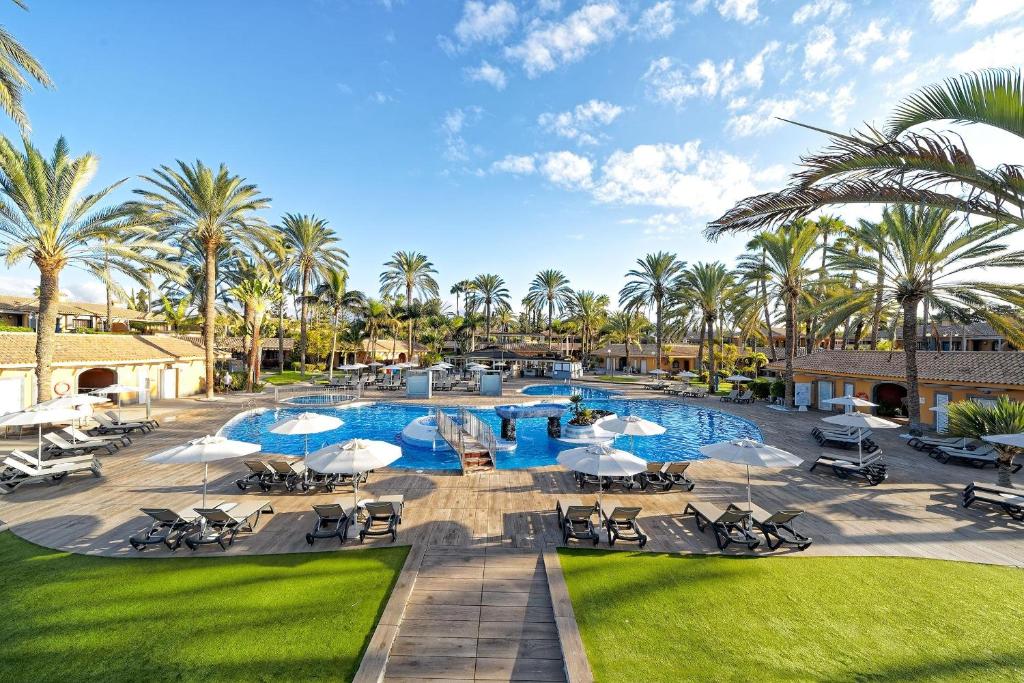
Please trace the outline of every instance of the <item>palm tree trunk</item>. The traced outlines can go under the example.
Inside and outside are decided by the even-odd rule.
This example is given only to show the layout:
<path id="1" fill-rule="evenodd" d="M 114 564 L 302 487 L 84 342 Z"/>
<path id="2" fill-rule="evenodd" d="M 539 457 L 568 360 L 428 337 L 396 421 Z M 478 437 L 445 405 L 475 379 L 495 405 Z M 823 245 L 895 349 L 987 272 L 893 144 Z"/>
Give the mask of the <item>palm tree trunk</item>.
<path id="1" fill-rule="evenodd" d="M 340 313 L 340 308 L 335 311 L 333 328 L 332 333 L 332 342 L 330 351 L 328 372 L 329 380 L 333 379 L 333 373 L 335 362 L 335 357 L 337 346 L 337 341 Z"/>
<path id="2" fill-rule="evenodd" d="M 548 301 L 548 350 L 550 351 L 552 347 L 552 333 L 553 303 L 550 298 Z"/>
<path id="3" fill-rule="evenodd" d="M 307 299 L 306 301 L 308 282 L 308 278 L 309 272 L 307 268 L 303 268 L 301 279 L 301 290 L 300 331 L 300 371 L 303 376 L 306 372 L 307 336 L 308 331 L 307 324 Z"/>
<path id="4" fill-rule="evenodd" d="M 880 333 L 879 329 L 880 325 L 883 302 L 884 291 L 883 290 L 885 273 L 883 269 L 884 261 L 884 256 L 880 251 L 879 255 L 876 276 L 875 293 L 875 297 L 872 314 L 872 330 L 870 338 L 870 350 L 877 350 Z"/>
<path id="5" fill-rule="evenodd" d="M 716 368 L 716 364 L 714 355 L 713 334 L 714 317 L 709 317 L 706 321 L 708 339 L 709 359 L 709 386 L 717 390 L 717 384 L 715 380 Z"/>
<path id="6" fill-rule="evenodd" d="M 205 266 L 205 303 L 203 333 L 204 337 L 206 372 L 206 399 L 214 399 L 215 339 L 216 284 L 217 280 L 216 267 L 217 245 L 211 241 L 206 243 Z"/>
<path id="7" fill-rule="evenodd" d="M 697 365 L 696 370 L 698 374 L 702 374 L 704 370 L 704 354 L 706 330 L 706 325 L 700 325 L 700 331 L 697 358 Z"/>
<path id="8" fill-rule="evenodd" d="M 662 308 L 662 301 L 660 297 L 656 301 L 656 365 L 657 369 L 661 369 L 662 361 L 662 337 L 663 331 Z"/>
<path id="9" fill-rule="evenodd" d="M 491 327 L 491 304 L 486 302 L 485 309 L 485 337 L 489 342 Z"/>
<path id="10" fill-rule="evenodd" d="M 252 304 L 246 300 L 243 305 L 243 330 L 242 345 L 247 367 L 247 391 L 252 391 L 249 385 L 253 374 L 252 355 L 252 351 L 256 343 L 254 337 L 254 326 L 253 322 L 255 313 Z"/>
<path id="11" fill-rule="evenodd" d="M 59 269 L 54 266 L 37 264 L 40 272 L 39 305 L 36 323 L 36 357 L 37 401 L 49 400 L 52 396 L 51 372 L 56 340 L 56 326 L 59 298 Z"/>
<path id="12" fill-rule="evenodd" d="M 283 327 L 284 315 L 284 294 L 285 290 L 284 285 L 284 279 L 279 280 L 280 294 L 280 300 L 278 306 L 278 329 L 277 333 L 278 343 L 278 359 L 279 373 L 285 372 L 284 353 L 284 331 Z"/>
<path id="13" fill-rule="evenodd" d="M 113 298 L 110 284 L 105 282 L 105 299 L 106 311 L 105 309 L 106 318 L 105 331 L 112 332 L 112 318 Z"/>
<path id="14" fill-rule="evenodd" d="M 770 313 L 768 301 L 767 285 L 766 280 L 761 279 L 761 288 L 763 311 L 766 327 L 767 338 L 770 349 L 771 361 L 777 361 L 777 355 L 774 340 L 774 335 L 772 330 Z"/>
<path id="15" fill-rule="evenodd" d="M 1005 450 L 999 449 L 997 457 L 997 484 L 1002 487 L 1011 488 L 1013 487 L 1011 475 L 1015 453 L 1011 450 Z"/>
<path id="16" fill-rule="evenodd" d="M 786 328 L 785 350 L 786 358 L 784 374 L 785 384 L 785 405 L 791 409 L 795 406 L 794 369 L 793 367 L 797 344 L 797 329 L 796 308 L 794 297 L 787 296 L 785 302 Z"/>
<path id="17" fill-rule="evenodd" d="M 918 338 L 917 309 L 920 299 L 914 298 L 904 301 L 903 306 L 904 313 L 903 328 L 903 344 L 906 363 L 907 399 L 907 409 L 911 433 L 920 433 L 921 427 L 921 411 L 918 380 L 917 347 Z"/>
<path id="18" fill-rule="evenodd" d="M 246 391 L 250 393 L 254 391 L 255 385 L 258 380 L 259 372 L 260 353 L 259 322 L 258 317 L 254 313 L 252 316 L 251 346 L 248 360 L 249 368 Z"/>

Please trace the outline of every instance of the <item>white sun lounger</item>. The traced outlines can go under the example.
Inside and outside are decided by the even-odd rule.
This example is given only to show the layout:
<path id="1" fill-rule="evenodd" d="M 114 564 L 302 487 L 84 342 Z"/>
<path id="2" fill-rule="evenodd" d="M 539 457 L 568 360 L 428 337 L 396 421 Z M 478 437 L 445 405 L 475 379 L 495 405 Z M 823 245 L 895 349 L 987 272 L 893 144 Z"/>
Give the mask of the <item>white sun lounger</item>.
<path id="1" fill-rule="evenodd" d="M 44 481 L 58 482 L 69 474 L 89 471 L 96 477 L 102 476 L 102 467 L 98 459 L 91 455 L 85 455 L 46 460 L 38 462 L 34 456 L 15 450 L 3 459 L 0 474 L 0 493 L 10 493 L 23 484 Z"/>

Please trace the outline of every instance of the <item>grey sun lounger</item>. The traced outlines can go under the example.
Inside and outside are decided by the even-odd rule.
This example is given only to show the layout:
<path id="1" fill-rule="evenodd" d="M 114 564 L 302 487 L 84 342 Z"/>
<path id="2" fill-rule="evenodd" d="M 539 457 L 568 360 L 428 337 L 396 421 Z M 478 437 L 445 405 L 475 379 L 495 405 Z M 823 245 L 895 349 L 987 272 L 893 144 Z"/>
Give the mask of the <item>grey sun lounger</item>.
<path id="1" fill-rule="evenodd" d="M 202 518 L 198 530 L 185 536 L 184 542 L 194 552 L 199 546 L 217 543 L 224 551 L 232 545 L 237 534 L 241 532 L 253 532 L 262 514 L 272 514 L 274 511 L 269 501 L 247 501 L 236 505 L 230 509 L 220 508 L 196 508 L 195 512 Z"/>
<path id="2" fill-rule="evenodd" d="M 140 422 L 115 422 L 100 413 L 95 413 L 92 417 L 98 424 L 98 426 L 89 431 L 95 431 L 101 434 L 114 433 L 129 433 L 133 431 L 148 432 L 153 428 Z"/>
<path id="3" fill-rule="evenodd" d="M 703 532 L 710 526 L 714 533 L 717 547 L 722 550 L 732 543 L 746 545 L 748 549 L 753 550 L 760 544 L 760 540 L 750 533 L 750 512 L 731 509 L 723 510 L 711 503 L 703 501 L 690 501 L 684 509 L 683 515 L 693 515 L 699 531 Z"/>
<path id="4" fill-rule="evenodd" d="M 978 502 L 983 502 L 997 507 L 1017 521 L 1024 521 L 1024 489 L 1010 488 L 977 482 L 973 482 L 964 489 L 962 496 L 962 504 L 966 509 Z"/>
<path id="5" fill-rule="evenodd" d="M 980 469 L 990 464 L 997 468 L 998 464 L 998 451 L 993 447 L 989 446 L 972 449 L 959 448 L 944 446 L 938 446 L 928 454 L 941 463 L 948 463 L 952 460 L 972 465 Z M 1020 471 L 1024 465 L 1016 462 L 1010 470 L 1014 473 Z"/>
<path id="6" fill-rule="evenodd" d="M 72 443 L 65 440 L 61 435 L 54 433 L 42 434 L 42 439 L 48 442 L 51 452 L 55 450 L 58 457 L 79 454 L 88 454 L 101 449 L 105 450 L 109 454 L 113 454 L 118 448 L 115 444 L 108 441 L 97 442 L 87 441 Z"/>
<path id="7" fill-rule="evenodd" d="M 695 484 L 685 473 L 690 465 L 690 461 L 672 461 L 668 462 L 648 462 L 646 471 L 637 475 L 640 482 L 641 490 L 645 490 L 649 487 L 658 487 L 663 491 L 669 491 L 674 485 L 689 491 L 693 489 Z"/>
<path id="8" fill-rule="evenodd" d="M 163 543 L 171 551 L 177 550 L 184 536 L 194 531 L 200 516 L 193 508 L 177 511 L 167 508 L 141 508 L 141 512 L 147 515 L 153 520 L 149 528 L 139 534 L 129 538 L 129 542 L 134 549 L 141 551 L 151 545 Z M 230 509 L 236 505 L 232 503 L 218 503 L 212 508 L 223 509 Z"/>
<path id="9" fill-rule="evenodd" d="M 344 543 L 353 520 L 353 509 L 335 503 L 329 504 L 312 505 L 316 516 L 316 520 L 312 531 L 306 534 L 305 538 L 308 545 L 313 545 L 317 539 L 338 538 L 339 544 Z"/>
<path id="10" fill-rule="evenodd" d="M 728 395 L 720 397 L 720 402 L 734 402 L 740 394 L 739 390 L 733 389 Z"/>
<path id="11" fill-rule="evenodd" d="M 363 527 L 359 532 L 360 544 L 364 541 L 367 536 L 382 536 L 391 535 L 393 542 L 397 540 L 397 528 L 401 521 L 401 516 L 404 505 L 404 496 L 399 495 L 394 497 L 388 496 L 363 503 L 365 518 L 363 522 Z"/>
<path id="12" fill-rule="evenodd" d="M 265 481 L 272 479 L 274 475 L 274 470 L 267 465 L 264 461 L 258 460 L 245 460 L 243 463 L 250 473 L 234 481 L 236 485 L 240 490 L 245 490 L 250 486 L 259 486 L 262 488 Z"/>
<path id="13" fill-rule="evenodd" d="M 628 507 L 616 506 L 609 510 L 602 506 L 600 512 L 603 526 L 607 529 L 609 546 L 614 546 L 615 542 L 619 540 L 637 542 L 640 548 L 644 547 L 649 537 L 641 529 L 636 519 L 642 511 L 642 507 Z"/>
<path id="14" fill-rule="evenodd" d="M 923 451 L 930 451 L 935 448 L 942 446 L 946 446 L 956 448 L 964 447 L 966 441 L 964 438 L 952 437 L 950 438 L 934 436 L 921 436 L 911 437 L 907 442 L 908 445 L 916 450 Z"/>
<path id="15" fill-rule="evenodd" d="M 120 446 L 129 446 L 132 442 L 131 437 L 126 434 L 113 434 L 105 436 L 101 436 L 89 435 L 74 427 L 68 427 L 62 428 L 61 432 L 65 439 L 69 439 L 73 442 L 94 442 L 92 443 L 107 442 L 114 443 Z"/>
<path id="16" fill-rule="evenodd" d="M 804 536 L 792 528 L 792 521 L 803 514 L 803 510 L 780 510 L 771 514 L 755 504 L 744 504 L 730 504 L 728 509 L 743 512 L 749 510 L 753 524 L 763 535 L 766 543 L 770 549 L 775 549 L 784 544 L 795 546 L 798 550 L 803 551 L 812 544 L 813 540 L 809 537 Z"/>
<path id="17" fill-rule="evenodd" d="M 105 415 L 115 424 L 140 423 L 147 426 L 151 429 L 158 427 L 159 423 L 156 419 L 144 418 L 137 420 L 129 420 L 122 423 L 121 419 L 115 411 L 111 410 L 106 410 Z"/>
<path id="18" fill-rule="evenodd" d="M 10 493 L 24 484 L 41 482 L 54 483 L 59 482 L 69 474 L 91 472 L 94 477 L 100 477 L 102 473 L 102 464 L 92 455 L 83 455 L 45 460 L 40 463 L 35 457 L 15 449 L 7 455 L 0 464 L 0 494 Z"/>
<path id="19" fill-rule="evenodd" d="M 558 524 L 563 536 L 563 543 L 568 544 L 569 539 L 582 540 L 591 540 L 595 546 L 600 541 L 597 527 L 594 523 L 593 516 L 597 511 L 596 503 L 587 505 L 561 499 L 556 502 L 556 512 L 558 519 Z"/>
<path id="20" fill-rule="evenodd" d="M 842 479 L 846 479 L 852 476 L 864 478 L 870 486 L 881 484 L 887 477 L 887 467 L 882 458 L 882 450 L 876 450 L 858 462 L 851 459 L 845 459 L 826 454 L 820 455 L 810 467 L 811 472 L 819 465 L 829 467 L 834 474 Z"/>
<path id="21" fill-rule="evenodd" d="M 268 492 L 272 486 L 277 485 L 283 486 L 288 492 L 293 491 L 300 485 L 304 478 L 305 469 L 305 464 L 299 460 L 293 461 L 275 460 L 271 460 L 266 462 L 267 467 L 271 470 L 272 476 L 261 483 L 261 487 Z"/>

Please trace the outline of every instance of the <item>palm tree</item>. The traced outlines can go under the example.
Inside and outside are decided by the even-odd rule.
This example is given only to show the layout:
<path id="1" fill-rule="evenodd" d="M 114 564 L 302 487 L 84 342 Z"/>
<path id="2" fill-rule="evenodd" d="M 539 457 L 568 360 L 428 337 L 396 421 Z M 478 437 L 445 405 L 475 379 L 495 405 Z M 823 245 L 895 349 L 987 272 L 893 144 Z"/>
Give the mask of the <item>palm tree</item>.
<path id="1" fill-rule="evenodd" d="M 0 62 L 0 106 L 18 126 L 23 135 L 30 133 L 28 118 L 22 106 L 23 89 L 30 88 L 29 82 L 23 72 L 45 88 L 52 88 L 53 84 L 43 67 L 15 38 L 0 26 L 0 54 L 4 55 Z M 27 10 L 27 6 L 24 0 L 12 0 L 20 9 Z"/>
<path id="2" fill-rule="evenodd" d="M 1003 395 L 997 399 L 994 405 L 986 405 L 970 400 L 952 403 L 948 407 L 948 421 L 947 430 L 951 435 L 979 439 L 986 436 L 1024 433 L 1024 403 L 1013 401 Z M 1008 488 L 1012 486 L 1011 475 L 1015 457 L 1021 449 L 994 443 L 997 453 L 998 484 Z"/>
<path id="3" fill-rule="evenodd" d="M 551 350 L 553 314 L 556 307 L 561 312 L 571 294 L 568 278 L 559 270 L 547 269 L 539 272 L 530 284 L 528 296 L 539 304 L 546 302 L 548 326 L 548 349 Z"/>
<path id="4" fill-rule="evenodd" d="M 456 295 L 456 309 L 455 314 L 458 318 L 460 314 L 459 303 L 459 296 L 467 293 L 470 283 L 468 280 L 460 280 L 453 285 L 450 290 L 450 294 Z"/>
<path id="5" fill-rule="evenodd" d="M 612 343 L 624 343 L 626 367 L 629 367 L 630 344 L 639 343 L 639 339 L 650 329 L 650 323 L 641 313 L 638 306 L 631 306 L 612 313 L 608 318 L 604 333 Z"/>
<path id="6" fill-rule="evenodd" d="M 924 87 L 901 101 L 889 118 L 884 132 L 868 126 L 866 132 L 855 131 L 844 134 L 801 124 L 796 124 L 829 135 L 829 145 L 821 152 L 801 158 L 803 170 L 793 175 L 791 185 L 779 192 L 763 194 L 747 198 L 707 226 L 706 234 L 711 237 L 738 230 L 760 229 L 777 225 L 827 206 L 858 203 L 909 204 L 960 212 L 1007 225 L 1024 225 L 1024 192 L 1020 188 L 1021 165 L 1004 162 L 991 169 L 979 167 L 959 134 L 936 132 L 935 125 L 943 121 L 990 126 L 1024 138 L 1024 80 L 1020 69 L 989 69 L 967 73 Z"/>
<path id="7" fill-rule="evenodd" d="M 431 261 L 423 253 L 407 251 L 396 251 L 384 265 L 385 271 L 380 275 L 381 291 L 382 295 L 404 293 L 407 307 L 414 301 L 414 294 L 418 293 L 423 298 L 440 296 L 438 284 L 433 276 L 437 273 Z M 411 361 L 413 353 L 413 320 L 408 320 L 408 356 L 407 360 Z"/>
<path id="8" fill-rule="evenodd" d="M 205 285 L 203 289 L 205 362 L 206 366 L 206 396 L 213 399 L 214 390 L 216 298 L 218 282 L 218 256 L 224 248 L 238 243 L 253 253 L 259 252 L 272 240 L 271 233 L 254 212 L 269 207 L 269 199 L 261 195 L 257 187 L 239 176 L 231 174 L 226 165 L 221 164 L 217 171 L 197 160 L 192 166 L 178 159 L 176 169 L 166 165 L 159 166 L 151 175 L 141 177 L 153 188 L 134 190 L 143 200 L 136 205 L 161 227 L 161 235 L 165 241 L 181 243 L 184 248 L 195 250 L 195 259 L 202 269 Z"/>
<path id="9" fill-rule="evenodd" d="M 390 328 L 393 319 L 389 307 L 386 302 L 373 298 L 365 298 L 359 308 L 358 315 L 362 323 L 364 333 L 369 343 L 371 361 L 376 360 L 377 342 L 382 332 Z"/>
<path id="10" fill-rule="evenodd" d="M 335 269 L 327 272 L 326 276 L 309 297 L 310 303 L 321 305 L 330 311 L 332 323 L 332 340 L 329 354 L 328 373 L 329 379 L 333 379 L 333 373 L 342 313 L 347 310 L 354 310 L 360 307 L 363 302 L 364 298 L 361 292 L 347 289 L 347 283 L 348 273 L 343 269 Z"/>
<path id="11" fill-rule="evenodd" d="M 746 243 L 747 252 L 737 259 L 737 271 L 743 280 L 752 283 L 763 314 L 766 336 L 772 361 L 777 360 L 777 356 L 773 330 L 771 310 L 772 306 L 768 294 L 768 287 L 769 275 L 767 270 L 765 250 L 763 243 L 765 233 L 761 232 Z"/>
<path id="12" fill-rule="evenodd" d="M 723 307 L 728 297 L 734 293 L 735 281 L 732 275 L 721 262 L 707 263 L 699 262 L 680 273 L 675 285 L 681 290 L 682 297 L 700 310 L 707 333 L 709 352 L 709 383 L 715 386 L 716 362 L 712 344 L 714 323 L 723 314 Z M 702 359 L 698 357 L 698 366 L 702 366 Z"/>
<path id="13" fill-rule="evenodd" d="M 174 253 L 175 249 L 154 238 L 155 232 L 128 204 L 100 206 L 122 181 L 85 195 L 86 187 L 95 174 L 98 161 L 90 152 L 73 158 L 64 138 L 58 139 L 50 159 L 46 158 L 25 138 L 23 153 L 0 135 L 0 250 L 9 266 L 28 258 L 39 271 L 36 359 L 37 399 L 43 402 L 51 397 L 51 370 L 56 339 L 55 333 L 61 273 L 68 266 L 99 274 L 95 264 L 102 264 L 99 271 L 125 275 L 138 280 L 141 265 L 177 277 L 178 270 L 158 256 Z"/>
<path id="14" fill-rule="evenodd" d="M 246 392 L 252 392 L 259 381 L 261 360 L 261 345 L 260 334 L 267 306 L 282 296 L 276 283 L 264 274 L 259 274 L 254 268 L 251 275 L 241 280 L 230 290 L 230 294 L 239 301 L 243 303 L 247 310 L 246 331 L 250 338 L 247 363 L 248 367 L 246 382 Z"/>
<path id="15" fill-rule="evenodd" d="M 921 424 L 917 356 L 919 334 L 918 310 L 923 302 L 947 317 L 956 318 L 968 313 L 979 316 L 1012 339 L 1022 339 L 1019 320 L 993 309 L 1000 304 L 1020 305 L 1024 298 L 1023 284 L 964 280 L 971 274 L 989 268 L 1019 268 L 1024 266 L 1024 250 L 1010 251 L 1005 240 L 1021 230 L 1024 225 L 1005 226 L 991 221 L 973 226 L 954 218 L 948 210 L 897 204 L 886 213 L 888 245 L 880 264 L 873 255 L 847 251 L 833 253 L 833 265 L 838 271 L 871 273 L 879 269 L 883 299 L 896 301 L 903 311 L 903 347 L 906 361 L 907 401 L 911 429 L 920 430 Z"/>
<path id="16" fill-rule="evenodd" d="M 467 297 L 474 302 L 474 308 L 482 305 L 484 310 L 485 336 L 489 341 L 490 336 L 492 316 L 492 310 L 509 306 L 509 292 L 505 285 L 505 281 L 497 274 L 480 274 L 473 279 L 471 289 Z"/>
<path id="17" fill-rule="evenodd" d="M 636 305 L 648 307 L 653 306 L 655 311 L 656 360 L 657 368 L 662 369 L 662 353 L 664 325 L 663 308 L 670 293 L 675 279 L 685 267 L 685 262 L 678 261 L 675 254 L 664 252 L 658 252 L 637 260 L 638 268 L 628 271 L 626 275 L 630 278 L 620 292 L 619 305 L 625 307 Z"/>
<path id="18" fill-rule="evenodd" d="M 171 331 L 177 333 L 185 321 L 187 320 L 192 301 L 191 296 L 186 295 L 174 302 L 165 295 L 161 297 L 161 311 L 165 321 L 170 327 Z"/>
<path id="19" fill-rule="evenodd" d="M 344 269 L 347 264 L 347 254 L 339 245 L 340 239 L 325 219 L 313 215 L 288 213 L 283 216 L 280 226 L 276 226 L 291 256 L 292 274 L 293 283 L 298 285 L 300 308 L 300 372 L 304 374 L 306 367 L 306 352 L 308 329 L 308 296 L 310 287 L 318 285 L 330 271 Z"/>
<path id="20" fill-rule="evenodd" d="M 592 340 L 605 321 L 610 300 L 608 296 L 587 290 L 575 290 L 570 292 L 565 305 L 572 319 L 579 327 L 581 334 L 581 360 L 586 360 L 587 356 L 591 349 Z"/>

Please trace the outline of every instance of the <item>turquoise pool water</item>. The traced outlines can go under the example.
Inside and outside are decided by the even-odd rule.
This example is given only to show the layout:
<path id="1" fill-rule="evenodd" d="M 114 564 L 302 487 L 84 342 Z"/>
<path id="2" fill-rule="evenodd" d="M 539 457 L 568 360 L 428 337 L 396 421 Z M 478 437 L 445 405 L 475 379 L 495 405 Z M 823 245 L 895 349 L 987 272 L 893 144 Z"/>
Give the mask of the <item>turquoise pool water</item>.
<path id="1" fill-rule="evenodd" d="M 635 439 L 631 446 L 630 437 L 618 437 L 614 445 L 635 453 L 643 459 L 657 461 L 700 459 L 699 446 L 726 439 L 746 437 L 761 440 L 761 434 L 754 424 L 737 416 L 697 406 L 662 400 L 628 400 L 610 396 L 585 400 L 587 407 L 612 411 L 620 415 L 636 415 L 665 426 L 667 430 L 664 435 Z M 344 423 L 339 429 L 309 436 L 309 450 L 356 437 L 400 443 L 400 432 L 412 419 L 433 413 L 428 407 L 386 403 L 376 403 L 352 408 L 312 408 L 317 412 L 323 412 L 340 418 Z M 517 450 L 497 453 L 498 469 L 530 468 L 555 464 L 558 452 L 575 446 L 551 439 L 547 436 L 545 419 L 524 419 L 517 422 Z M 303 437 L 279 436 L 266 431 L 270 424 L 284 416 L 309 411 L 310 408 L 286 407 L 241 418 L 225 427 L 224 434 L 230 438 L 259 443 L 266 452 L 302 455 Z M 459 469 L 457 458 L 453 451 L 435 451 L 402 444 L 403 456 L 391 466 L 400 468 L 434 470 Z M 500 430 L 500 419 L 492 408 L 473 410 L 483 421 L 491 425 L 497 435 Z"/>
<path id="2" fill-rule="evenodd" d="M 582 395 L 584 399 L 606 399 L 614 396 L 619 392 L 583 385 L 555 384 L 544 384 L 525 387 L 520 393 L 524 395 L 539 396 L 559 396 L 568 397 L 572 395 L 578 394 Z"/>

